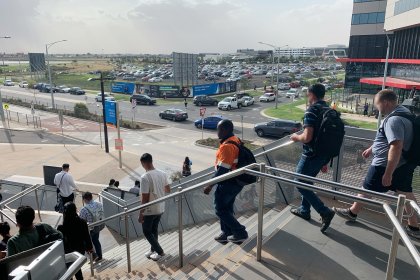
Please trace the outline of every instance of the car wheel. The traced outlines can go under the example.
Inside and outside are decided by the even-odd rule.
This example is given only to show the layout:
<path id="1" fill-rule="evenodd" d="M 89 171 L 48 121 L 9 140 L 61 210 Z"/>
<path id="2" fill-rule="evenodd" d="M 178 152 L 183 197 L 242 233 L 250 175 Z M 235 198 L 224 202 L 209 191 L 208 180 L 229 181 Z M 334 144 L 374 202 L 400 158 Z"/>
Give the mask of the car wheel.
<path id="1" fill-rule="evenodd" d="M 242 106 L 242 104 L 238 104 L 238 108 L 239 110 Z"/>
<path id="2" fill-rule="evenodd" d="M 202 103 L 200 102 L 198 102 L 198 106 L 202 106 Z"/>
<path id="3" fill-rule="evenodd" d="M 264 135 L 264 131 L 260 129 L 261 130 L 257 130 L 256 132 L 259 137 L 263 137 Z"/>
<path id="4" fill-rule="evenodd" d="M 174 117 L 171 119 L 175 122 L 176 121 L 176 117 Z"/>
<path id="5" fill-rule="evenodd" d="M 149 106 L 153 104 L 152 102 L 148 102 L 148 104 Z"/>
<path id="6" fill-rule="evenodd" d="M 159 114 L 159 116 L 162 120 L 163 119 L 163 115 L 161 114 Z"/>
<path id="7" fill-rule="evenodd" d="M 200 124 L 197 124 L 196 127 L 198 128 L 202 128 L 201 122 Z"/>
<path id="8" fill-rule="evenodd" d="M 231 110 L 231 106 L 228 106 L 227 109 L 228 111 Z"/>
<path id="9" fill-rule="evenodd" d="M 215 102 L 214 101 L 213 106 L 217 106 L 217 104 L 219 103 Z"/>
<path id="10" fill-rule="evenodd" d="M 286 137 L 290 135 L 290 133 L 288 132 L 284 132 L 282 135 L 282 137 Z"/>

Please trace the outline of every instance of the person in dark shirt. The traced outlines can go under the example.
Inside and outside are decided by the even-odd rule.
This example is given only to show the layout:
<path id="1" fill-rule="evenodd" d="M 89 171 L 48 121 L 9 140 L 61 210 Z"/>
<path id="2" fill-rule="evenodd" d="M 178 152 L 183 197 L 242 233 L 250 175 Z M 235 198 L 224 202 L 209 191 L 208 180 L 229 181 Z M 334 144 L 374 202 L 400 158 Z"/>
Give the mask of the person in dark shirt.
<path id="1" fill-rule="evenodd" d="M 8 240 L 11 238 L 10 231 L 10 226 L 7 221 L 6 222 L 0 223 L 0 234 L 3 238 L 3 239 L 0 243 L 0 259 L 4 258 L 6 256 L 7 244 Z"/>
<path id="2" fill-rule="evenodd" d="M 324 100 L 325 92 L 325 87 L 321 84 L 314 84 L 308 88 L 308 99 L 310 106 L 306 111 L 304 117 L 304 130 L 302 134 L 295 133 L 289 138 L 295 142 L 299 142 L 303 143 L 303 151 L 299 162 L 296 169 L 296 173 L 314 177 L 316 177 L 321 170 L 326 169 L 326 165 L 330 160 L 330 157 L 314 153 L 313 146 L 314 135 L 316 135 L 321 123 L 322 118 L 320 117 L 323 111 L 329 108 L 327 104 Z M 330 208 L 326 207 L 317 195 L 313 191 L 299 188 L 298 189 L 302 196 L 301 206 L 291 209 L 291 213 L 306 220 L 311 220 L 310 211 L 311 206 L 319 213 L 322 219 L 321 232 L 324 232 L 329 226 L 335 214 Z M 308 184 L 313 184 L 312 182 L 302 181 Z"/>
<path id="3" fill-rule="evenodd" d="M 92 253 L 93 251 L 93 247 L 90 235 L 86 221 L 85 221 L 78 216 L 76 206 L 73 202 L 69 202 L 64 205 L 63 220 L 63 224 L 58 227 L 58 230 L 63 233 L 64 239 L 64 243 L 65 253 L 70 253 L 76 251 L 83 255 L 87 252 Z M 75 276 L 77 280 L 83 280 L 83 275 L 80 269 Z"/>

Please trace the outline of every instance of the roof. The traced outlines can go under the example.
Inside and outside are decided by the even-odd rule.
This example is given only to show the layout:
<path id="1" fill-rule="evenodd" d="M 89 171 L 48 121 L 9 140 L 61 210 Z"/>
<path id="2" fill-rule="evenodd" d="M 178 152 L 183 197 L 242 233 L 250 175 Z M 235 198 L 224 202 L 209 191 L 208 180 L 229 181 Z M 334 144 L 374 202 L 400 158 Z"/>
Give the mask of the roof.
<path id="1" fill-rule="evenodd" d="M 381 63 L 385 63 L 387 59 L 383 58 L 336 58 L 336 61 L 339 62 L 362 62 Z M 420 64 L 420 59 L 388 59 L 388 63 L 401 64 Z"/>
<path id="2" fill-rule="evenodd" d="M 420 83 L 412 81 L 396 78 L 391 77 L 387 77 L 386 80 L 386 86 L 395 88 L 406 89 L 419 88 L 420 90 Z M 382 85 L 383 83 L 383 77 L 372 77 L 368 78 L 362 78 L 360 79 L 360 83 L 377 85 Z"/>

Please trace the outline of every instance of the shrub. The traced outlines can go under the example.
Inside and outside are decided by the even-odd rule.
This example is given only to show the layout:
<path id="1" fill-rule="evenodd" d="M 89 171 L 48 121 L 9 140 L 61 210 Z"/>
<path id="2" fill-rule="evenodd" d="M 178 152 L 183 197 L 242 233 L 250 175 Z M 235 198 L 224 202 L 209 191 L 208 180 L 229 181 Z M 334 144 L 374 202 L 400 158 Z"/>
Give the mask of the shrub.
<path id="1" fill-rule="evenodd" d="M 75 117 L 86 119 L 89 119 L 91 114 L 90 114 L 88 109 L 86 105 L 83 103 L 76 103 L 74 107 L 74 111 Z"/>

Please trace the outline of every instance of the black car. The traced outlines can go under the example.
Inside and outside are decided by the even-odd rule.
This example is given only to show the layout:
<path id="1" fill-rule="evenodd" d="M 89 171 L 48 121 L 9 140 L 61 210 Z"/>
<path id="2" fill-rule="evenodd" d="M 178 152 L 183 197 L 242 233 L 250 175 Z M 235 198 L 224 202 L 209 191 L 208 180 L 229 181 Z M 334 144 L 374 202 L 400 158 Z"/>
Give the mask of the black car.
<path id="1" fill-rule="evenodd" d="M 299 131 L 303 128 L 301 123 L 289 120 L 283 120 L 279 119 L 277 120 L 273 120 L 269 122 L 256 124 L 254 127 L 254 129 L 258 136 L 262 137 L 265 136 L 283 137 Z"/>
<path id="2" fill-rule="evenodd" d="M 72 87 L 69 91 L 70 94 L 77 95 L 84 95 L 85 93 L 86 92 L 79 87 Z"/>
<path id="3" fill-rule="evenodd" d="M 161 112 L 160 111 L 159 117 L 162 119 L 169 119 L 175 121 L 183 121 L 188 119 L 188 115 L 187 112 L 184 111 L 179 109 L 168 109 Z"/>
<path id="4" fill-rule="evenodd" d="M 152 105 L 156 104 L 156 100 L 149 97 L 150 96 L 144 95 L 135 94 L 130 97 L 130 102 L 132 102 L 132 100 L 136 100 L 136 102 L 137 104 Z"/>
<path id="5" fill-rule="evenodd" d="M 198 106 L 217 106 L 218 104 L 218 100 L 208 96 L 202 95 L 197 95 L 199 96 L 195 96 L 193 100 L 193 104 L 197 105 Z"/>

